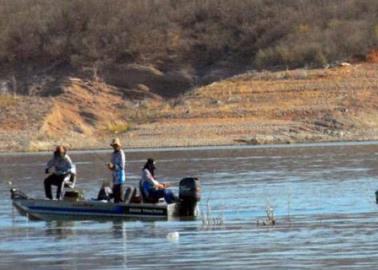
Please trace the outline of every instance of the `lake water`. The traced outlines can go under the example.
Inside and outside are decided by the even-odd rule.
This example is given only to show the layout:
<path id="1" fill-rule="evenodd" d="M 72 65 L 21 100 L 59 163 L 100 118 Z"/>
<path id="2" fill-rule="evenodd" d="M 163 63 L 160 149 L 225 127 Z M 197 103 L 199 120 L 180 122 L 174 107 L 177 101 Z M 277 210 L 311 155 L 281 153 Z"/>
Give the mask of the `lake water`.
<path id="1" fill-rule="evenodd" d="M 12 208 L 7 180 L 31 196 L 43 197 L 44 164 L 51 154 L 0 154 L 0 269 L 206 269 L 376 269 L 378 264 L 378 207 L 375 202 L 374 192 L 378 189 L 378 143 L 335 144 L 291 146 L 237 147 L 127 151 L 127 182 L 132 185 L 137 183 L 145 158 L 152 157 L 157 160 L 157 177 L 170 182 L 178 182 L 183 176 L 196 176 L 200 178 L 202 187 L 201 210 L 206 213 L 210 207 L 210 216 L 224 221 L 222 225 L 206 224 L 200 219 L 189 221 L 111 221 L 107 222 L 87 221 L 48 222 L 27 220 Z M 104 165 L 111 152 L 71 152 L 71 157 L 78 166 L 78 187 L 85 191 L 87 198 L 95 197 L 102 181 L 110 176 Z M 276 226 L 257 226 L 257 221 L 265 218 L 266 207 L 273 207 L 277 222 Z"/>

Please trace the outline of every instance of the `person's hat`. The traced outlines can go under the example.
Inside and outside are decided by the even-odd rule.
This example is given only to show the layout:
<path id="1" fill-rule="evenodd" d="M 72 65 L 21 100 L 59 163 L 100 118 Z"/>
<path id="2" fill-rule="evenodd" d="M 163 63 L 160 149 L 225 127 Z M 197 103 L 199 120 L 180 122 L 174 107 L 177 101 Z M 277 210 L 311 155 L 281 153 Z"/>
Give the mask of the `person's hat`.
<path id="1" fill-rule="evenodd" d="M 114 138 L 111 143 L 110 146 L 113 146 L 118 145 L 116 146 L 121 146 L 121 144 L 119 138 Z"/>

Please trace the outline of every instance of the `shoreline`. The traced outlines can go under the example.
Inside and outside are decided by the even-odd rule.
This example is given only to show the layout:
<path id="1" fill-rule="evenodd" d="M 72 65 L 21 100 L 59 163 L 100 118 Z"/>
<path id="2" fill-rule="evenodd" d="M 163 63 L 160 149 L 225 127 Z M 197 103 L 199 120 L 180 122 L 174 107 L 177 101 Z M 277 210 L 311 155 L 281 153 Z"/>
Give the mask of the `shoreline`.
<path id="1" fill-rule="evenodd" d="M 337 140 L 333 141 L 327 141 L 305 142 L 300 142 L 287 144 L 283 143 L 259 144 L 239 144 L 217 145 L 209 145 L 187 146 L 168 146 L 146 147 L 124 147 L 124 151 L 129 153 L 148 152 L 167 152 L 180 151 L 219 150 L 248 149 L 277 148 L 289 148 L 304 147 L 335 146 L 374 145 L 378 145 L 378 140 Z M 50 153 L 50 151 L 43 150 L 39 151 L 16 151 L 0 151 L 0 156 L 6 156 L 25 155 L 23 154 L 32 155 L 44 155 Z M 99 147 L 100 148 L 73 148 L 69 150 L 72 153 L 88 153 L 90 152 L 103 153 L 111 151 L 111 149 Z"/>
<path id="2" fill-rule="evenodd" d="M 112 86 L 72 77 L 64 80 L 63 93 L 53 98 L 37 97 L 18 97 L 9 101 L 4 105 L 4 111 L 0 118 L 0 153 L 25 152 L 49 152 L 59 144 L 67 145 L 71 151 L 106 151 L 113 136 L 119 137 L 124 147 L 133 151 L 149 151 L 153 149 L 192 149 L 215 147 L 243 147 L 251 145 L 300 145 L 312 143 L 361 142 L 378 140 L 378 103 L 377 85 L 373 84 L 378 78 L 378 64 L 365 63 L 351 66 L 312 70 L 302 69 L 287 71 L 247 73 L 194 89 L 174 101 L 144 97 L 141 102 L 122 96 L 120 91 Z"/>

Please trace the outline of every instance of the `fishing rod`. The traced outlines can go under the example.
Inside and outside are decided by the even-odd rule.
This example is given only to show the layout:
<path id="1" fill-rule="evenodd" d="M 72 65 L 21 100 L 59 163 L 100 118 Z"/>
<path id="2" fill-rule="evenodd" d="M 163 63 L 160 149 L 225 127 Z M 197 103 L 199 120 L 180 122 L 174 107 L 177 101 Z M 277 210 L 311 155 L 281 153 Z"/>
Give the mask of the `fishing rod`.
<path id="1" fill-rule="evenodd" d="M 91 155 L 93 155 L 95 158 L 96 159 L 103 162 L 108 163 L 109 161 L 110 160 L 106 159 L 100 155 L 95 151 L 90 151 Z"/>
<path id="2" fill-rule="evenodd" d="M 0 178 L 0 182 L 2 182 L 6 185 L 8 185 L 8 187 L 12 189 L 13 188 L 13 184 L 12 181 L 8 181 L 5 179 L 6 178 L 1 176 Z"/>

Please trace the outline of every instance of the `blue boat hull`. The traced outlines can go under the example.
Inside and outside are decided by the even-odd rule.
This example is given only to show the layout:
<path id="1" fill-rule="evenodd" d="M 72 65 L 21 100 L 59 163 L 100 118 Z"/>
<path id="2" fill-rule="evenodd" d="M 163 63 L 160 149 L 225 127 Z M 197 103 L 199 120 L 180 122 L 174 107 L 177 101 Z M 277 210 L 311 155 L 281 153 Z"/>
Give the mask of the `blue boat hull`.
<path id="1" fill-rule="evenodd" d="M 129 204 L 95 201 L 64 201 L 40 199 L 13 199 L 13 204 L 20 213 L 34 219 L 48 220 L 55 219 L 136 219 L 144 218 L 149 219 L 165 219 L 169 217 L 175 216 L 177 205 L 175 204 Z"/>

